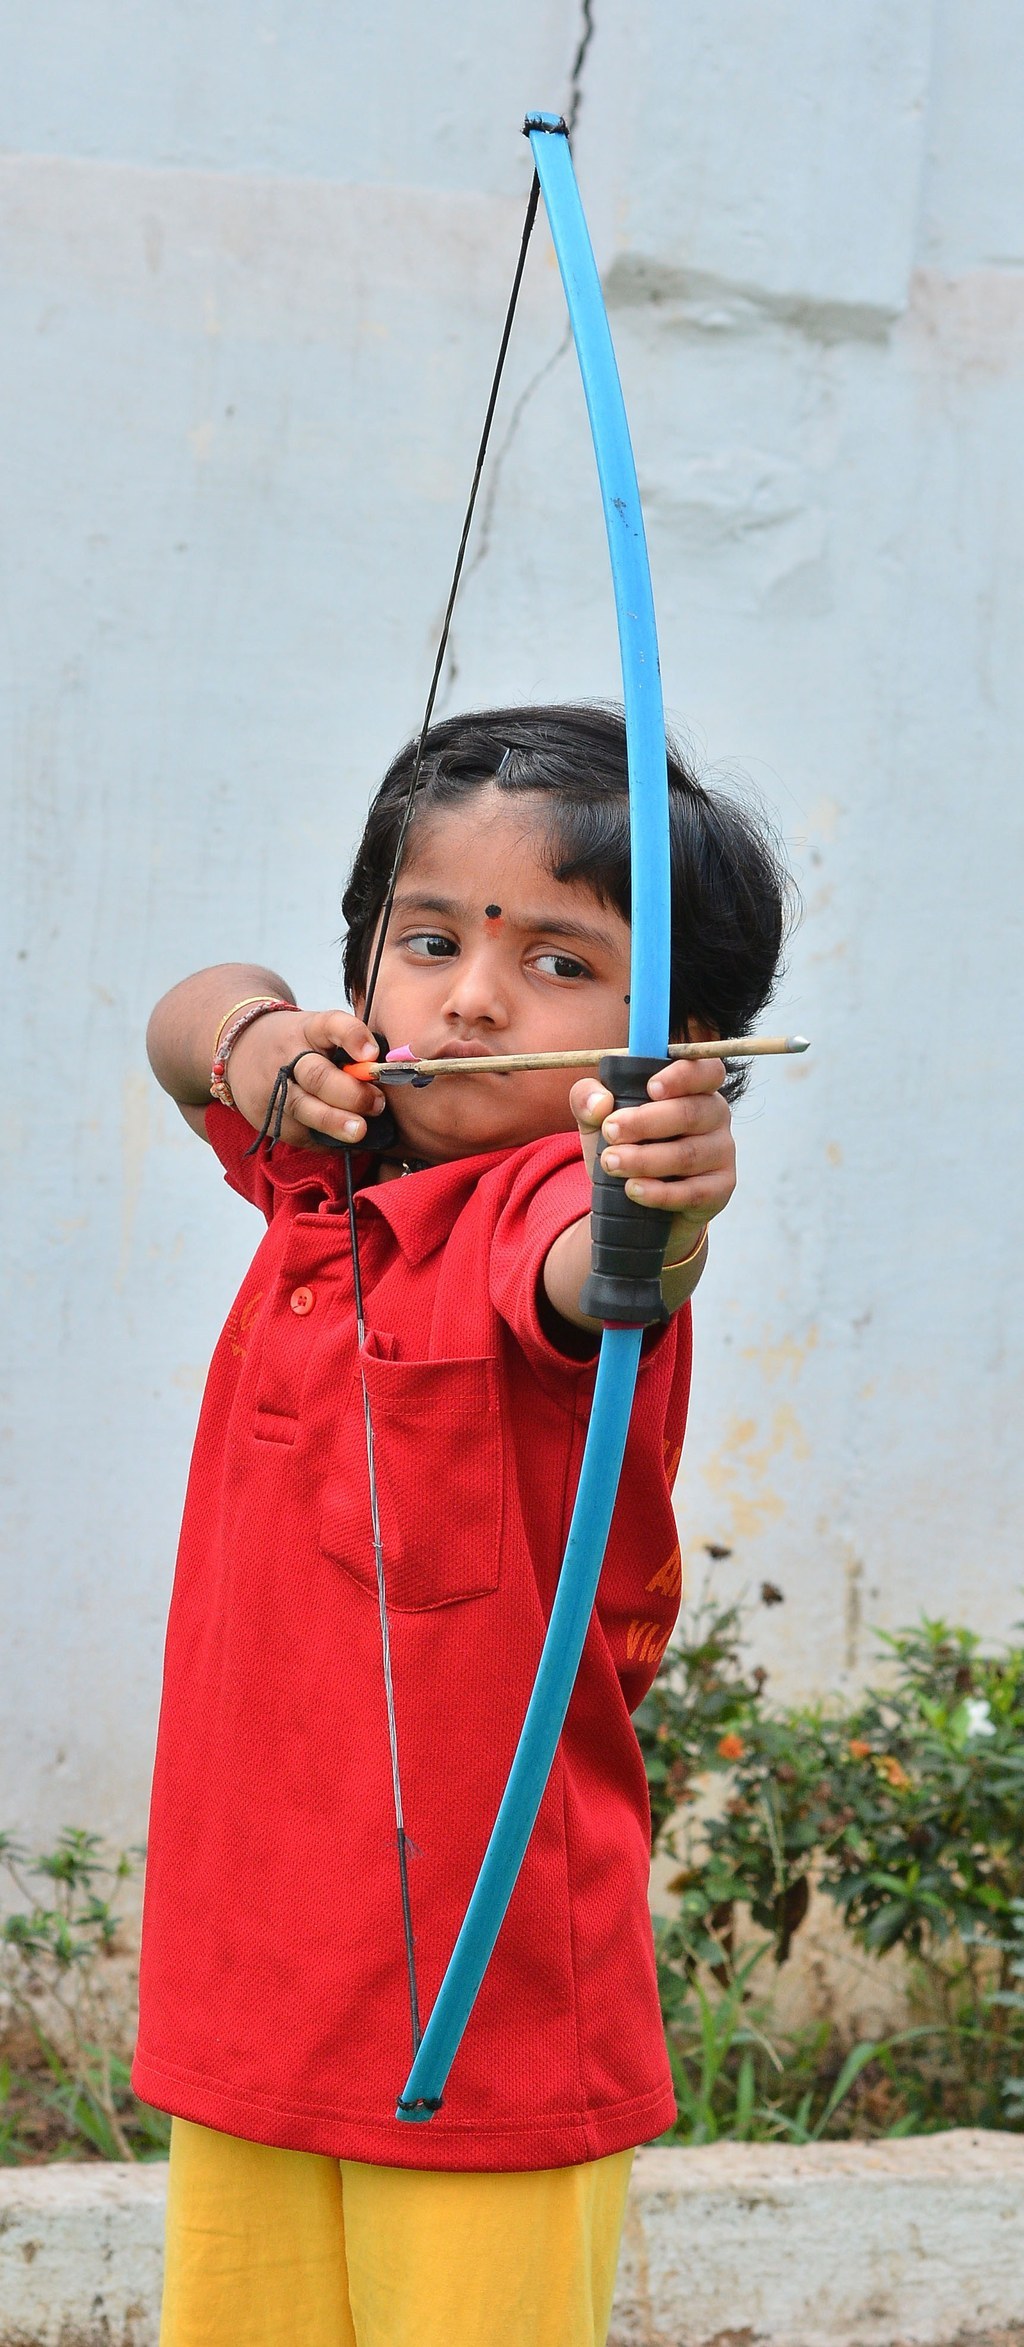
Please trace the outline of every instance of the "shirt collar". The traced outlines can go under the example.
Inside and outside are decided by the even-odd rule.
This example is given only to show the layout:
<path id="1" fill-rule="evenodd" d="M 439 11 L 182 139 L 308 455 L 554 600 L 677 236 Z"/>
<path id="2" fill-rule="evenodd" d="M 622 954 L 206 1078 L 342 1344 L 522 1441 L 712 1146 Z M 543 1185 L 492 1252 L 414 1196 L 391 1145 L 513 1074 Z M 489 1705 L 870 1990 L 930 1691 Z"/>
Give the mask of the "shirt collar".
<path id="1" fill-rule="evenodd" d="M 467 1204 L 481 1178 L 516 1152 L 505 1149 L 458 1160 L 358 1190 L 357 1201 L 360 1213 L 377 1213 L 387 1222 L 407 1259 L 415 1264 L 423 1260 L 450 1236 L 453 1221 Z"/>

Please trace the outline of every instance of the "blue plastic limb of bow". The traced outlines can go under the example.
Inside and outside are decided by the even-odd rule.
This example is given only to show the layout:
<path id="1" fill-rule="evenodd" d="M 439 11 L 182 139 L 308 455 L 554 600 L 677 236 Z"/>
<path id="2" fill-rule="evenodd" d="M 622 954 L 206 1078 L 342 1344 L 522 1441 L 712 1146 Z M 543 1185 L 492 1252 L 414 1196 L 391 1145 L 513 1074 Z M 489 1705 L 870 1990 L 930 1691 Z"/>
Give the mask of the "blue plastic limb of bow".
<path id="1" fill-rule="evenodd" d="M 601 286 L 573 170 L 565 124 L 556 115 L 528 115 L 526 124 L 564 287 L 588 408 L 608 536 L 622 666 L 631 822 L 632 896 L 629 1049 L 637 1055 L 660 1056 L 668 1042 L 671 908 L 665 727 L 652 591 L 641 506 L 626 417 Z M 603 1563 L 632 1409 L 643 1330 L 607 1327 L 603 1333 L 585 1450 L 560 1578 L 533 1689 L 505 1791 L 464 1920 L 399 2104 L 398 2118 L 424 2122 L 435 2112 L 499 1933 L 539 1811 L 577 1674 Z"/>

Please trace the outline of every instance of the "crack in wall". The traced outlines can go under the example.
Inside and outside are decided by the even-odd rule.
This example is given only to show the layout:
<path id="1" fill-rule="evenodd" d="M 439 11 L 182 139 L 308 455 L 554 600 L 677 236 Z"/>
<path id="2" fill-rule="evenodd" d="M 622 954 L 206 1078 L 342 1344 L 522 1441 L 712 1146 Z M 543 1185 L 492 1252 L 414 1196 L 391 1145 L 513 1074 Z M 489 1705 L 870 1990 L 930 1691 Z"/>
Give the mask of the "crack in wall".
<path id="1" fill-rule="evenodd" d="M 592 0 L 581 0 L 581 26 L 580 37 L 570 73 L 569 99 L 566 111 L 566 121 L 570 136 L 575 129 L 583 100 L 583 70 L 595 30 Z"/>
<path id="2" fill-rule="evenodd" d="M 504 435 L 490 462 L 490 474 L 479 515 L 476 546 L 463 571 L 462 592 L 487 559 L 491 546 L 493 522 L 505 462 L 519 431 L 526 411 L 540 387 L 568 352 L 572 339 L 571 326 L 567 323 L 558 344 L 528 380 L 515 400 Z M 442 691 L 438 698 L 446 706 L 458 675 L 458 666 L 453 640 L 450 635 Z"/>
<path id="3" fill-rule="evenodd" d="M 571 344 L 571 328 L 567 322 L 557 346 L 533 373 L 515 400 L 504 435 L 491 460 L 490 476 L 481 510 L 476 550 L 466 570 L 467 579 L 479 568 L 489 552 L 494 515 L 505 461 L 518 434 L 526 411 L 540 387 L 566 354 Z"/>

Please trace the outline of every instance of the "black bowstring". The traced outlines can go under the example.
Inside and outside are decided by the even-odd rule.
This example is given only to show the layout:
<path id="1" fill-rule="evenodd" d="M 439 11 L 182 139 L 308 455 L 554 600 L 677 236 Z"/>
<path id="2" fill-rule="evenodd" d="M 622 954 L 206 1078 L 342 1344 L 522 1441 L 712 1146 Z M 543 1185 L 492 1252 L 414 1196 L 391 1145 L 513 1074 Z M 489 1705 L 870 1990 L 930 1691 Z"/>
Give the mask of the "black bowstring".
<path id="1" fill-rule="evenodd" d="M 371 1528 L 381 1630 L 382 1657 L 394 1805 L 413 2050 L 418 2053 L 422 2035 L 419 2007 L 408 1863 L 411 1846 L 405 1828 L 392 1671 L 384 1557 L 380 1521 L 373 1425 L 363 1361 L 366 1334 L 351 1152 L 345 1154 L 347 1210 L 352 1244 L 353 1281 L 370 1501 Z"/>
<path id="2" fill-rule="evenodd" d="M 355 1192 L 350 1152 L 346 1152 L 346 1198 L 351 1249 L 375 1571 L 380 1618 L 382 1653 L 413 2052 L 414 2059 L 422 2040 L 408 1864 L 410 1852 L 415 1852 L 405 1828 L 392 1672 L 384 1555 L 381 1533 L 372 1413 L 364 1366 L 365 1325 Z M 476 502 L 539 199 L 539 179 L 533 174 L 520 246 L 489 394 L 456 560 L 385 896 L 361 1013 L 365 1025 L 369 1023 L 404 850 L 419 784 L 426 744 L 444 663 Z M 275 1138 L 279 1136 L 293 1063 L 277 1078 L 284 1091 L 277 1109 Z M 271 1129 L 277 1092 L 275 1087 L 263 1130 Z"/>
<path id="3" fill-rule="evenodd" d="M 355 1193 L 350 1150 L 345 1153 L 347 1218 L 350 1237 L 375 1570 L 381 1628 L 382 1655 L 413 2050 L 414 2057 L 422 2040 L 408 1861 L 415 1849 L 405 1828 L 399 1756 L 372 1415 L 363 1361 L 366 1333 Z M 459 545 L 385 896 L 368 978 L 362 1016 L 368 1026 L 403 855 L 420 780 L 426 744 L 440 682 L 479 489 L 539 199 L 539 179 L 533 174 L 520 246 L 487 403 Z M 303 1051 L 279 1069 L 260 1130 L 246 1155 L 254 1155 L 265 1142 L 269 1154 L 280 1140 L 290 1084 L 301 1058 L 310 1054 Z"/>
<path id="4" fill-rule="evenodd" d="M 445 659 L 456 598 L 462 574 L 475 507 L 530 242 L 539 202 L 539 180 L 535 171 L 532 181 L 519 251 L 477 453 L 476 462 L 429 690 L 415 749 L 413 766 L 383 906 L 380 926 L 371 962 L 362 1016 L 368 1024 L 393 904 L 405 843 L 414 807 L 428 734 Z"/>

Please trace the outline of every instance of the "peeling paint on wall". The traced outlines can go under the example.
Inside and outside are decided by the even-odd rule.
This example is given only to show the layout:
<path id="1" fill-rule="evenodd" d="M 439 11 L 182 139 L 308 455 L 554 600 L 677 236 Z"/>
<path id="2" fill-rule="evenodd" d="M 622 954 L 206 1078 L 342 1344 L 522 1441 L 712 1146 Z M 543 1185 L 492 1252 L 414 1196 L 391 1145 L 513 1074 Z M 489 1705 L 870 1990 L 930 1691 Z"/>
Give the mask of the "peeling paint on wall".
<path id="1" fill-rule="evenodd" d="M 733 1418 L 727 1422 L 724 1438 L 715 1451 L 701 1462 L 701 1481 L 725 1508 L 730 1545 L 735 1548 L 745 1547 L 771 1524 L 786 1514 L 786 1500 L 771 1480 L 780 1463 L 787 1458 L 801 1463 L 810 1456 L 810 1448 L 804 1428 L 790 1405 L 777 1405 L 772 1411 L 766 1428 L 758 1420 Z"/>

